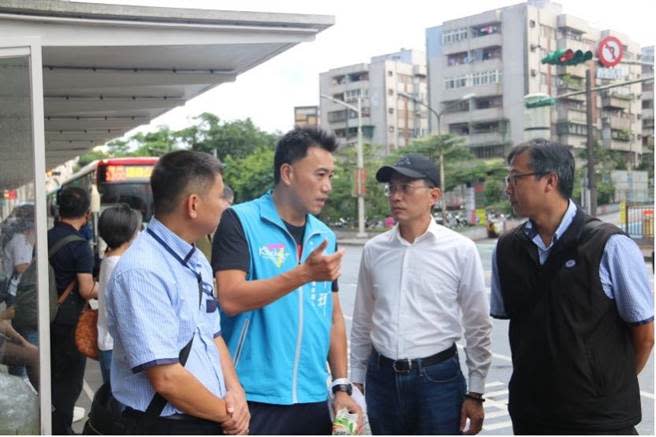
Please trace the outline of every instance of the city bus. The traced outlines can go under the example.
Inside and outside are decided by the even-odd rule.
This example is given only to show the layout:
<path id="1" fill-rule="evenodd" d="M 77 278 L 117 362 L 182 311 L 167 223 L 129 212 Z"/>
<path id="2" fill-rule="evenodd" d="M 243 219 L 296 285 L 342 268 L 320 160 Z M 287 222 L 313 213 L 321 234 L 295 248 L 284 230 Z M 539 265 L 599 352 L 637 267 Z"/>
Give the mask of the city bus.
<path id="1" fill-rule="evenodd" d="M 126 203 L 142 214 L 143 223 L 147 223 L 152 215 L 152 193 L 150 185 L 150 176 L 158 157 L 125 157 L 97 160 L 87 165 L 61 183 L 58 189 L 49 193 L 47 199 L 49 222 L 50 228 L 57 218 L 57 195 L 61 189 L 73 186 L 84 188 L 90 193 L 92 201 L 91 207 L 92 215 L 88 230 L 95 255 L 100 259 L 105 248 L 104 242 L 99 238 L 97 230 L 97 223 L 99 215 L 105 208 L 118 203 Z"/>

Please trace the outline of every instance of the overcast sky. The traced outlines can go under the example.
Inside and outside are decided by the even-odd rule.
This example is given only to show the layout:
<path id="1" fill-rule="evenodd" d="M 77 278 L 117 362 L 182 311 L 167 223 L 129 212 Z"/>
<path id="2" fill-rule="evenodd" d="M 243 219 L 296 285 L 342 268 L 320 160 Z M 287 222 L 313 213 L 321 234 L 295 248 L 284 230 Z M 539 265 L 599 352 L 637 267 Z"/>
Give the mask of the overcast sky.
<path id="1" fill-rule="evenodd" d="M 518 3 L 510 0 L 403 0 L 394 2 L 365 0 L 116 0 L 86 0 L 91 2 L 209 9 L 320 14 L 334 15 L 335 25 L 318 34 L 315 41 L 302 43 L 241 75 L 232 83 L 223 84 L 154 120 L 150 126 L 167 125 L 176 130 L 192 123 L 191 118 L 203 112 L 211 112 L 226 120 L 251 118 L 258 127 L 268 131 L 286 131 L 293 126 L 293 106 L 318 105 L 319 85 L 319 73 L 332 68 L 368 61 L 373 56 L 397 51 L 401 48 L 425 50 L 425 29 L 446 21 Z M 561 0 L 563 12 L 583 18 L 596 28 L 611 29 L 624 33 L 642 46 L 655 45 L 656 29 L 652 0 L 624 0 L 617 2 L 578 0 Z"/>

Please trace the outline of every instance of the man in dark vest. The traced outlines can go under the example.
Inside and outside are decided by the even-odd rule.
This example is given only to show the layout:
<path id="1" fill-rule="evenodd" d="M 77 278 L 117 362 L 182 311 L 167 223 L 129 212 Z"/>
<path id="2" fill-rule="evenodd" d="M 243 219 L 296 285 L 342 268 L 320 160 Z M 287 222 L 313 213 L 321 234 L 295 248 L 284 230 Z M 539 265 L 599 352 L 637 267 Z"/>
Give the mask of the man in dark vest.
<path id="1" fill-rule="evenodd" d="M 500 238 L 492 262 L 491 316 L 509 320 L 509 336 L 514 370 L 509 385 L 509 410 L 515 434 L 636 434 L 635 425 L 641 421 L 640 395 L 637 375 L 648 360 L 653 344 L 653 299 L 646 267 L 637 245 L 617 227 L 588 216 L 571 199 L 574 176 L 574 158 L 567 147 L 541 140 L 534 140 L 514 148 L 508 156 L 509 174 L 506 179 L 506 190 L 515 214 L 530 219 Z"/>

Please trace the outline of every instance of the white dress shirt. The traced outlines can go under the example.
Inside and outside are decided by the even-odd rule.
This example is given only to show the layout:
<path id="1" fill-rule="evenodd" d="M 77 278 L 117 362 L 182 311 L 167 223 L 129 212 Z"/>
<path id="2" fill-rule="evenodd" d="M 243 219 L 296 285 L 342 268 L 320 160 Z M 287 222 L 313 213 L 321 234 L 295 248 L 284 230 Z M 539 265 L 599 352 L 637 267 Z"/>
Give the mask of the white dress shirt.
<path id="1" fill-rule="evenodd" d="M 397 226 L 367 242 L 364 248 L 361 261 L 351 335 L 351 379 L 359 384 L 365 381 L 367 362 L 373 347 L 381 354 L 392 359 L 412 359 L 428 357 L 448 348 L 460 338 L 464 329 L 466 361 L 469 372 L 469 391 L 483 393 L 486 377 L 491 361 L 491 324 L 488 298 L 485 290 L 484 275 L 480 257 L 473 241 L 431 220 L 428 230 L 411 244 L 402 238 Z"/>

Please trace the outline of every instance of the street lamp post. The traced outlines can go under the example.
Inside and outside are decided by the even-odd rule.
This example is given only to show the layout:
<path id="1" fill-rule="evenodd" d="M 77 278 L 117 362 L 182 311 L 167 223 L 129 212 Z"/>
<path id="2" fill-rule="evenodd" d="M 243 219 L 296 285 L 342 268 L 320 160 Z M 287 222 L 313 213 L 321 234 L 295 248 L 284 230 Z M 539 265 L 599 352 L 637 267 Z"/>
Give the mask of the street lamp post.
<path id="1" fill-rule="evenodd" d="M 337 104 L 345 107 L 356 112 L 358 120 L 356 150 L 357 160 L 357 173 L 355 178 L 358 212 L 358 231 L 357 236 L 362 238 L 367 237 L 365 230 L 365 212 L 364 187 L 361 185 L 365 183 L 364 176 L 363 138 L 362 135 L 362 98 L 358 95 L 357 103 L 357 107 L 324 94 L 320 94 L 320 97 L 331 101 Z M 348 129 L 348 111 L 346 121 Z"/>
<path id="2" fill-rule="evenodd" d="M 455 106 L 461 102 L 475 97 L 475 93 L 468 93 L 452 104 L 446 106 L 439 111 L 436 110 L 426 103 L 418 99 L 414 96 L 403 92 L 397 92 L 397 94 L 427 108 L 436 118 L 437 126 L 437 132 L 438 136 L 441 135 L 441 126 L 440 122 L 441 116 L 445 111 Z M 443 147 L 438 150 L 439 154 L 440 174 L 440 187 L 444 196 L 445 190 L 444 154 Z M 446 224 L 446 203 L 444 197 L 442 199 L 442 214 L 443 224 Z"/>

